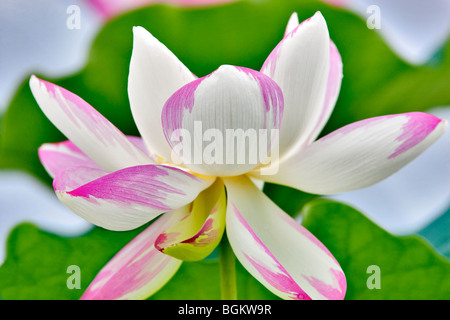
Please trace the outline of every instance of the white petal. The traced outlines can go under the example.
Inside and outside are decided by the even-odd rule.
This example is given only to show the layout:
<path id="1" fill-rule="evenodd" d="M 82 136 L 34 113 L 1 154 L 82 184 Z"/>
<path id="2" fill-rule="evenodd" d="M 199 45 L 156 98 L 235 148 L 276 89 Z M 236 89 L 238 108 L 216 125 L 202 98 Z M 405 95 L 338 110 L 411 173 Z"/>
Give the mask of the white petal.
<path id="1" fill-rule="evenodd" d="M 280 209 L 266 196 L 246 177 L 242 177 L 225 179 L 228 197 L 226 229 L 229 240 L 235 254 L 244 267 L 258 280 L 272 292 L 284 299 L 341 299 L 345 296 L 346 286 L 345 277 L 338 263 L 324 245 L 307 230 Z"/>
<path id="2" fill-rule="evenodd" d="M 215 176 L 231 176 L 245 173 L 254 168 L 270 153 L 273 141 L 277 142 L 277 135 L 282 116 L 283 106 L 283 99 L 281 91 L 277 84 L 267 76 L 257 71 L 235 66 L 224 65 L 210 75 L 192 82 L 178 90 L 167 102 L 164 107 L 162 117 L 163 128 L 176 156 L 183 160 L 183 164 L 191 170 L 200 174 Z"/>
<path id="3" fill-rule="evenodd" d="M 314 141 L 319 135 L 326 124 L 334 108 L 338 98 L 341 86 L 343 75 L 343 66 L 341 57 L 339 52 L 335 44 L 330 40 L 330 66 L 327 84 L 325 99 L 324 103 L 321 110 L 316 110 L 319 112 L 319 116 L 315 118 L 316 122 L 305 143 L 307 145 Z M 298 148 L 305 147 L 300 145 Z"/>
<path id="4" fill-rule="evenodd" d="M 112 258 L 97 275 L 81 298 L 83 300 L 129 300 L 146 299 L 157 291 L 175 274 L 182 262 L 160 252 L 155 248 L 154 243 L 159 234 L 165 231 L 182 218 L 179 209 L 165 214 L 154 222 L 137 236 Z"/>
<path id="5" fill-rule="evenodd" d="M 30 77 L 30 86 L 33 94 L 41 109 L 50 120 L 62 133 L 91 159 L 107 171 L 113 171 L 132 166 L 152 163 L 149 157 L 127 139 L 128 138 L 92 107 L 78 96 L 54 84 L 41 80 L 34 76 Z"/>
<path id="6" fill-rule="evenodd" d="M 446 129 L 447 122 L 425 113 L 413 112 L 404 114 L 376 117 L 353 123 L 335 131 L 315 142 L 297 154 L 284 161 L 275 175 L 260 176 L 266 181 L 277 183 L 293 187 L 310 193 L 325 194 L 339 193 L 366 187 L 381 181 L 397 171 L 419 155 L 440 137 Z"/>
<path id="7" fill-rule="evenodd" d="M 164 212 L 179 208 L 193 201 L 201 191 L 208 187 L 215 179 L 209 179 L 205 180 L 178 169 L 160 165 L 147 165 L 126 168 L 109 174 L 102 170 L 86 167 L 72 167 L 60 172 L 54 181 L 53 185 L 59 200 L 77 214 L 88 221 L 104 228 L 117 231 L 130 230 L 141 226 Z"/>
<path id="8" fill-rule="evenodd" d="M 409 234 L 418 232 L 441 215 L 448 209 L 450 200 L 450 180 L 444 177 L 450 177 L 450 130 L 446 130 L 442 137 L 420 156 L 394 175 L 381 182 L 370 187 L 331 196 L 332 199 L 345 202 L 360 209 L 376 223 L 393 234 Z M 450 118 L 450 107 L 431 109 L 430 113 L 438 117 Z"/>
<path id="9" fill-rule="evenodd" d="M 70 167 L 78 167 L 80 166 L 101 169 L 95 162 L 90 159 L 78 148 L 69 140 L 58 143 L 47 143 L 42 145 L 38 150 L 39 157 L 41 162 L 51 177 L 53 178 L 61 171 Z"/>
<path id="10" fill-rule="evenodd" d="M 298 26 L 286 36 L 272 52 L 262 67 L 261 71 L 271 77 L 280 87 L 283 93 L 285 105 L 283 118 L 280 130 L 280 154 L 281 158 L 306 140 L 318 121 L 321 115 L 325 99 L 329 69 L 330 40 L 326 23 L 322 15 L 318 12 L 312 17 Z"/>
<path id="11" fill-rule="evenodd" d="M 135 27 L 133 30 L 134 36 L 133 51 L 131 59 L 128 83 L 128 92 L 132 113 L 138 128 L 149 150 L 165 160 L 171 160 L 171 149 L 164 136 L 161 123 L 161 113 L 165 102 L 172 94 L 184 85 L 192 81 L 196 78 L 178 59 L 172 52 L 142 27 Z"/>
<path id="12" fill-rule="evenodd" d="M 39 159 L 51 177 L 54 178 L 61 171 L 71 167 L 88 167 L 100 169 L 100 167 L 70 141 L 69 140 L 58 143 L 45 143 L 38 149 Z M 145 153 L 148 152 L 144 146 L 141 138 L 132 136 L 127 136 L 128 140 L 134 145 Z"/>
<path id="13" fill-rule="evenodd" d="M 299 25 L 299 20 L 298 15 L 295 11 L 291 16 L 288 22 L 285 32 L 285 36 L 286 36 L 291 32 Z"/>

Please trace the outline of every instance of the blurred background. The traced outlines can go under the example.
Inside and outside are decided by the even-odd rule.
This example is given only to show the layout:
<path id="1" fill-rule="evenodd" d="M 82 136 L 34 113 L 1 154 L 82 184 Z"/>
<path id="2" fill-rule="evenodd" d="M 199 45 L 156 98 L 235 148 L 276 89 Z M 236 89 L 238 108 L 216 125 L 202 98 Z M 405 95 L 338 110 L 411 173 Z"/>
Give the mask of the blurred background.
<path id="1" fill-rule="evenodd" d="M 224 63 L 246 66 L 258 70 L 273 47 L 281 38 L 290 13 L 297 11 L 302 21 L 320 9 L 327 21 L 331 36 L 341 53 L 344 65 L 344 79 L 339 100 L 324 134 L 351 122 L 378 115 L 414 111 L 425 111 L 440 117 L 450 118 L 450 62 L 448 41 L 450 33 L 450 1 L 444 0 L 303 0 L 268 1 L 161 0 L 152 10 L 138 10 L 157 2 L 148 0 L 115 1 L 96 0 L 0 0 L 0 266 L 5 259 L 8 234 L 21 223 L 28 222 L 57 235 L 78 236 L 92 229 L 91 225 L 75 215 L 59 203 L 51 188 L 51 181 L 37 159 L 37 147 L 44 142 L 63 141 L 64 137 L 46 120 L 31 97 L 27 84 L 28 77 L 34 73 L 56 82 L 84 98 L 127 134 L 137 134 L 129 109 L 126 93 L 126 78 L 132 42 L 131 26 L 143 25 L 169 47 L 197 76 L 203 76 Z M 443 255 L 450 258 L 450 131 L 416 160 L 388 179 L 369 188 L 330 197 L 350 204 L 360 210 L 381 227 L 396 235 L 421 234 Z M 311 196 L 290 189 L 267 185 L 264 191 L 289 214 L 296 215 Z"/>

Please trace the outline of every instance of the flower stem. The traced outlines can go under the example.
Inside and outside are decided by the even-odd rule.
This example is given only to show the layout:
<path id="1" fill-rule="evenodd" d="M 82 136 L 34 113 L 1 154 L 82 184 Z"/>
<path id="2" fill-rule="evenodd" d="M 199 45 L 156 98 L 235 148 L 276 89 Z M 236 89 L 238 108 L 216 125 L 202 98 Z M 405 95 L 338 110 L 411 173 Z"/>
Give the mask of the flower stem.
<path id="1" fill-rule="evenodd" d="M 221 300 L 237 300 L 236 275 L 236 271 L 235 256 L 230 245 L 228 240 L 226 234 L 224 234 L 219 246 L 220 277 L 221 279 Z"/>

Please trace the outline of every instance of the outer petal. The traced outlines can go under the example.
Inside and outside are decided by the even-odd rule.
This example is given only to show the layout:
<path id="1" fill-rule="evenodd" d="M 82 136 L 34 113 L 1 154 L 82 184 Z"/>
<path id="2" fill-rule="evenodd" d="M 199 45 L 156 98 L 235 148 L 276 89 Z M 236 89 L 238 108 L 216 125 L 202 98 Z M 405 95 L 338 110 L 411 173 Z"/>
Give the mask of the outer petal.
<path id="1" fill-rule="evenodd" d="M 107 171 L 113 171 L 132 166 L 138 165 L 147 164 L 152 162 L 147 155 L 133 145 L 119 130 L 87 103 L 79 97 L 72 93 L 60 87 L 32 76 L 30 80 L 30 86 L 36 100 L 44 113 L 60 131 L 90 158 Z"/>
<path id="2" fill-rule="evenodd" d="M 329 194 L 353 190 L 369 186 L 384 179 L 400 169 L 420 154 L 440 137 L 446 129 L 447 122 L 426 113 L 415 112 L 402 114 L 371 118 L 348 125 L 318 140 L 296 155 L 288 159 L 281 165 L 277 174 L 263 177 L 268 181 L 293 187 L 310 193 Z"/>
<path id="3" fill-rule="evenodd" d="M 335 44 L 330 40 L 330 67 L 328 77 L 325 99 L 324 104 L 320 112 L 319 116 L 315 119 L 316 123 L 304 144 L 309 144 L 315 140 L 322 130 L 326 124 L 334 108 L 338 98 L 341 86 L 343 75 L 343 66 L 341 57 L 339 52 Z"/>
<path id="4" fill-rule="evenodd" d="M 183 213 L 179 209 L 165 214 L 149 226 L 113 257 L 102 269 L 91 283 L 81 298 L 83 300 L 107 300 L 130 299 L 144 299 L 150 296 L 160 289 L 175 273 L 181 264 L 181 261 L 159 252 L 154 246 L 154 242 L 158 234 L 170 227 L 177 221 L 183 217 Z"/>
<path id="5" fill-rule="evenodd" d="M 339 94 L 343 75 L 343 66 L 340 54 L 335 44 L 330 39 L 330 64 L 327 85 L 325 99 L 322 109 L 316 111 L 320 112 L 319 116 L 315 119 L 316 123 L 308 137 L 304 142 L 305 144 L 309 144 L 316 139 L 328 120 L 334 108 Z M 297 13 L 293 13 L 290 18 L 285 33 L 285 37 L 286 37 L 299 26 L 299 21 Z M 300 144 L 295 146 L 299 148 L 305 147 Z M 292 152 L 296 152 L 293 149 Z"/>
<path id="6" fill-rule="evenodd" d="M 78 167 L 78 166 L 95 168 L 100 169 L 100 167 L 70 141 L 64 141 L 59 143 L 47 143 L 42 145 L 38 150 L 40 160 L 51 177 L 55 177 L 60 171 L 72 167 Z M 147 152 L 141 138 L 138 137 L 128 136 L 129 141 L 145 153 Z"/>
<path id="7" fill-rule="evenodd" d="M 39 157 L 41 162 L 51 177 L 53 178 L 61 171 L 71 167 L 92 167 L 90 168 L 102 169 L 95 162 L 88 157 L 77 147 L 69 140 L 58 143 L 47 143 L 42 145 L 38 150 Z"/>
<path id="8" fill-rule="evenodd" d="M 238 259 L 251 274 L 272 292 L 284 299 L 344 299 L 346 288 L 345 277 L 339 265 L 328 250 L 308 231 L 280 209 L 266 196 L 246 177 L 225 179 L 228 197 L 227 224 L 226 230 L 231 245 Z"/>
<path id="9" fill-rule="evenodd" d="M 165 102 L 173 93 L 184 85 L 192 81 L 196 78 L 176 57 L 172 52 L 149 33 L 148 31 L 141 27 L 133 27 L 134 38 L 133 51 L 131 59 L 128 83 L 128 89 L 129 97 L 132 113 L 138 128 L 147 146 L 150 151 L 167 160 L 171 159 L 171 149 L 164 136 L 161 123 L 161 112 Z"/>
<path id="10" fill-rule="evenodd" d="M 332 199 L 344 202 L 359 209 L 368 217 L 388 232 L 398 235 L 404 235 L 417 233 L 441 216 L 444 220 L 445 213 L 450 206 L 450 180 L 444 177 L 450 177 L 450 130 L 447 130 L 442 136 L 419 157 L 394 175 L 370 187 L 331 196 Z M 441 118 L 450 118 L 450 107 L 432 108 L 429 113 Z"/>
<path id="11" fill-rule="evenodd" d="M 87 221 L 107 229 L 119 231 L 137 228 L 164 212 L 179 208 L 193 201 L 201 191 L 208 187 L 214 179 L 205 180 L 178 169 L 166 166 L 156 165 L 146 165 L 127 168 L 108 174 L 104 171 L 98 169 L 83 167 L 73 167 L 61 172 L 55 179 L 53 185 L 59 199 L 69 208 Z"/>
<path id="12" fill-rule="evenodd" d="M 285 104 L 285 108 L 280 133 L 280 152 L 281 158 L 298 144 L 302 144 L 311 132 L 321 115 L 324 103 L 329 71 L 330 40 L 326 23 L 319 11 L 311 18 L 299 25 L 286 36 L 271 53 L 260 71 L 271 77 L 280 87 L 283 93 Z"/>
<path id="13" fill-rule="evenodd" d="M 162 252 L 176 258 L 186 261 L 195 261 L 205 259 L 217 247 L 222 237 L 225 227 L 226 199 L 224 185 L 221 180 L 217 180 L 211 187 L 199 194 L 199 195 L 190 206 L 186 206 L 186 216 L 177 224 L 160 235 L 156 240 L 155 247 Z"/>
<path id="14" fill-rule="evenodd" d="M 181 159 L 185 165 L 193 171 L 202 174 L 216 176 L 226 176 L 237 175 L 247 172 L 258 165 L 265 157 L 270 151 L 273 131 L 277 132 L 282 118 L 283 104 L 282 92 L 276 83 L 264 74 L 246 68 L 224 65 L 210 75 L 192 82 L 177 91 L 165 104 L 162 115 L 163 128 L 167 139 L 174 149 L 174 154 Z M 264 141 L 262 131 L 268 135 Z"/>

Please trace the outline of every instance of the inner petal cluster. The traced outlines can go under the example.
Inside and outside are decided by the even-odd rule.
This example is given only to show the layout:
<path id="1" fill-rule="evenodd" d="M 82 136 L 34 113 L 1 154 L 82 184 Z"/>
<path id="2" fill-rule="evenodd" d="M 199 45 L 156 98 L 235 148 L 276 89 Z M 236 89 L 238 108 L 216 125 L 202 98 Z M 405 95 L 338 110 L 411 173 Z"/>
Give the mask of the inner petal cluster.
<path id="1" fill-rule="evenodd" d="M 171 162 L 182 165 L 199 174 L 213 176 L 234 176 L 244 174 L 254 169 L 259 165 L 267 165 L 275 161 L 277 157 L 278 138 L 284 103 L 282 91 L 276 83 L 266 75 L 253 70 L 234 66 L 224 65 L 210 75 L 196 80 L 184 86 L 173 94 L 165 103 L 162 113 L 162 123 L 165 136 L 172 149 Z"/>

